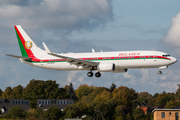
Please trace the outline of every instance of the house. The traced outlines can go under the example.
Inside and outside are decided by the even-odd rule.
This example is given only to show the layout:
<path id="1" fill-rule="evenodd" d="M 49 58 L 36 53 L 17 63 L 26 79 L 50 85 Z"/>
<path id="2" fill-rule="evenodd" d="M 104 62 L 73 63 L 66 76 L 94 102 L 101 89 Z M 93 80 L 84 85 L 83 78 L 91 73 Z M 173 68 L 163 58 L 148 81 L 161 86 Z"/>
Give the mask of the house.
<path id="1" fill-rule="evenodd" d="M 147 105 L 144 101 L 143 101 L 140 107 L 140 108 L 143 110 L 144 114 L 151 113 L 152 113 L 152 112 L 154 109 L 154 107 L 148 106 Z"/>
<path id="2" fill-rule="evenodd" d="M 8 111 L 8 109 L 14 106 L 19 106 L 24 110 L 26 111 L 30 109 L 29 100 L 19 99 L 0 99 L 0 108 L 3 114 L 6 114 Z"/>
<path id="3" fill-rule="evenodd" d="M 62 110 L 63 111 L 66 106 L 70 104 L 73 104 L 74 102 L 74 100 L 72 99 L 37 99 L 36 109 L 37 108 L 41 107 L 45 112 L 48 108 L 49 108 L 53 106 L 55 106 Z"/>
<path id="4" fill-rule="evenodd" d="M 154 120 L 180 120 L 180 116 L 179 118 L 180 113 L 180 109 L 155 109 L 152 111 L 154 116 Z"/>

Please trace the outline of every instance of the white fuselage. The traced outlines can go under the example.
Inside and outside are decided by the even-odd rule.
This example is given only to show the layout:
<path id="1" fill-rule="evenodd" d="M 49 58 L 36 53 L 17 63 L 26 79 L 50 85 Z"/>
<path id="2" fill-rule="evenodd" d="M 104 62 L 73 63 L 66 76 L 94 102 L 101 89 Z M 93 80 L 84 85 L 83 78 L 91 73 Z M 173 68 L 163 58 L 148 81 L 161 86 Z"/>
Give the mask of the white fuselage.
<path id="1" fill-rule="evenodd" d="M 73 58 L 81 59 L 87 61 L 92 61 L 102 63 L 100 62 L 113 63 L 115 64 L 115 69 L 125 69 L 144 68 L 160 68 L 166 66 L 166 67 L 176 62 L 177 61 L 176 58 L 170 56 L 164 57 L 163 56 L 163 55 L 167 55 L 167 53 L 156 51 L 119 51 L 115 52 L 102 52 L 82 53 L 76 53 L 58 54 L 61 55 Z M 61 59 L 58 57 L 53 56 L 49 55 L 45 52 L 43 52 L 45 53 L 37 56 L 35 55 L 36 58 L 38 58 L 38 60 L 29 62 L 22 59 L 21 61 L 30 65 L 44 68 L 56 70 L 90 70 L 88 69 L 84 69 L 83 67 L 74 65 L 67 62 L 66 63 L 66 59 Z"/>

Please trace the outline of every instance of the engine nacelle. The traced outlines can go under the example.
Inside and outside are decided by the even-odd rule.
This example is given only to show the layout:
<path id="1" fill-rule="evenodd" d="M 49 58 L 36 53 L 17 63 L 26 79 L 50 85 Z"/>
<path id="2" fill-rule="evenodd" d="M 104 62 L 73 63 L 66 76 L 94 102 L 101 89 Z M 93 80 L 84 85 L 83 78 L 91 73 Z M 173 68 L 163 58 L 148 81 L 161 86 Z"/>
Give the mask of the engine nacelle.
<path id="1" fill-rule="evenodd" d="M 115 64 L 113 63 L 102 63 L 104 62 L 98 64 L 100 65 L 97 66 L 97 70 L 100 72 L 111 72 L 115 70 Z"/>
<path id="2" fill-rule="evenodd" d="M 127 69 L 115 69 L 115 70 L 111 72 L 113 73 L 120 73 L 127 72 Z"/>

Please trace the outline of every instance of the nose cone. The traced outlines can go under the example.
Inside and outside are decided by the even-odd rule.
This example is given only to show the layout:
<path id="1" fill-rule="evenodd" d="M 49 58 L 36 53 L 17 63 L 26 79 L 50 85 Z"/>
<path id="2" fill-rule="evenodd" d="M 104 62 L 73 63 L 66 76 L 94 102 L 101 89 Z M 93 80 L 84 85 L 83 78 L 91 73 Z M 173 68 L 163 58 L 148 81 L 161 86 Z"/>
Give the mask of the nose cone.
<path id="1" fill-rule="evenodd" d="M 173 57 L 172 57 L 170 61 L 172 65 L 173 64 L 177 62 L 177 59 Z"/>

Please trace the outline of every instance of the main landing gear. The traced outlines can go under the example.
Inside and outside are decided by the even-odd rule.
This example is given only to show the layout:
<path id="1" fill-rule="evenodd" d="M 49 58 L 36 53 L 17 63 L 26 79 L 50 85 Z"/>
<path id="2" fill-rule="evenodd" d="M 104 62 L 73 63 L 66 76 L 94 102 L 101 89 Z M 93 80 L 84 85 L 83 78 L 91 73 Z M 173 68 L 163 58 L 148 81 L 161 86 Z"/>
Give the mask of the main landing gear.
<path id="1" fill-rule="evenodd" d="M 87 73 L 88 78 L 89 77 L 92 77 L 93 76 L 93 72 L 91 71 Z M 100 77 L 101 75 L 101 73 L 100 72 L 96 72 L 95 75 L 96 77 Z"/>

